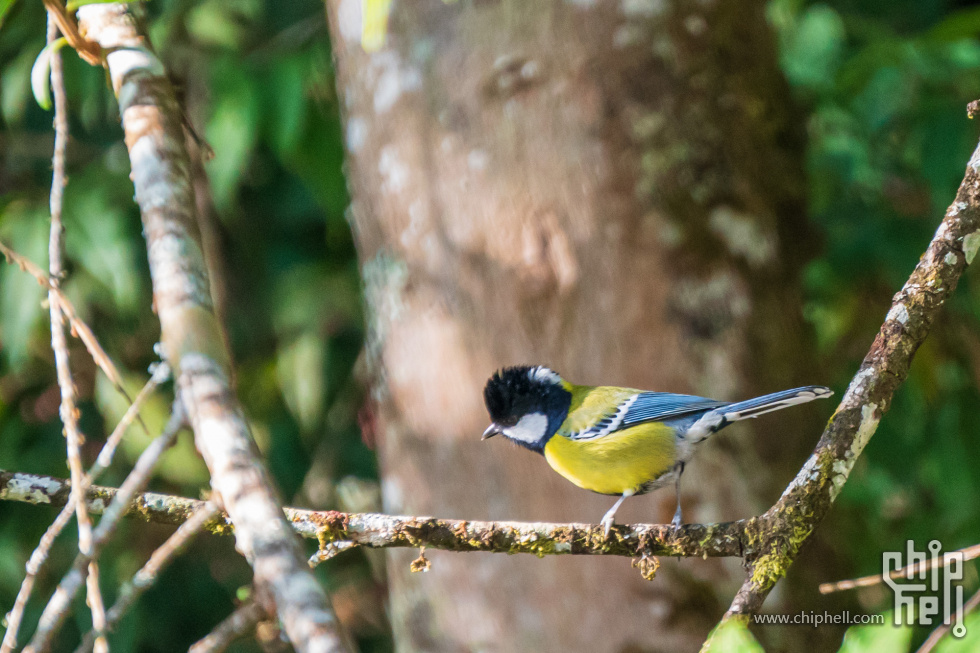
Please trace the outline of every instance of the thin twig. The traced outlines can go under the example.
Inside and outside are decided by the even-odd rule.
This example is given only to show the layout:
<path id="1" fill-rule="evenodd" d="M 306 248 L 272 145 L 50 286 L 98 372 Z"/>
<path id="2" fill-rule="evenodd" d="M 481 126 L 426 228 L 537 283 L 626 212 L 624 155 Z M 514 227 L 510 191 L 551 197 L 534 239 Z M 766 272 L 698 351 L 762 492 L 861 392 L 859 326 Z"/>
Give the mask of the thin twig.
<path id="1" fill-rule="evenodd" d="M 49 305 L 52 292 L 59 303 L 62 312 L 69 322 L 72 334 L 80 339 L 95 363 L 110 381 L 118 392 L 132 405 L 133 400 L 125 389 L 120 373 L 97 339 L 89 326 L 79 317 L 76 309 L 60 287 L 38 266 L 0 241 L 0 252 L 8 263 L 15 264 L 23 271 L 34 277 L 42 287 L 46 288 L 49 294 Z M 138 418 L 143 430 L 149 435 L 148 427 Z"/>
<path id="2" fill-rule="evenodd" d="M 10 653 L 17 648 L 17 637 L 27 603 L 31 595 L 36 577 L 47 558 L 48 553 L 56 538 L 75 514 L 75 501 L 72 497 L 65 505 L 55 520 L 47 529 L 26 564 L 26 574 L 19 590 L 12 609 L 7 616 L 7 628 L 0 651 L 4 653 Z"/>
<path id="3" fill-rule="evenodd" d="M 945 567 L 952 563 L 955 553 L 962 553 L 963 562 L 980 557 L 980 543 L 969 547 L 946 553 L 941 556 L 931 557 L 922 562 L 907 566 L 889 573 L 888 577 L 892 579 L 905 578 L 911 578 L 913 574 L 918 574 L 937 566 Z M 884 582 L 884 574 L 878 574 L 858 578 L 821 584 L 818 589 L 821 594 L 827 594 L 862 587 L 873 586 Z"/>
<path id="4" fill-rule="evenodd" d="M 917 653 L 928 653 L 933 650 L 938 643 L 949 633 L 953 626 L 949 624 L 944 623 L 934 630 L 918 650 Z M 964 616 L 977 608 L 980 604 L 980 589 L 962 606 L 962 615 Z"/>
<path id="5" fill-rule="evenodd" d="M 96 636 L 95 653 L 108 653 L 108 645 L 105 636 L 105 610 L 99 583 L 99 569 L 92 550 L 92 524 L 85 501 L 76 498 L 85 496 L 88 484 L 81 456 L 82 437 L 78 425 L 79 412 L 76 405 L 76 391 L 70 368 L 70 360 L 61 307 L 55 292 L 49 290 L 49 306 L 51 326 L 51 344 L 54 354 L 61 399 L 60 412 L 67 440 L 67 455 L 71 474 L 78 527 L 78 548 L 80 553 L 90 558 L 87 576 L 87 594 Z M 62 235 L 64 230 L 62 219 L 64 192 L 67 182 L 65 162 L 69 132 L 61 53 L 53 52 L 51 59 L 51 79 L 55 111 L 54 116 L 55 136 L 53 160 L 53 177 L 50 195 L 49 277 L 53 286 L 58 286 L 64 272 Z M 58 22 L 53 12 L 49 12 L 47 42 L 52 44 L 59 36 Z"/>
<path id="6" fill-rule="evenodd" d="M 100 522 L 93 532 L 91 554 L 80 553 L 76 558 L 71 569 L 62 579 L 42 614 L 32 640 L 25 649 L 23 653 L 45 653 L 49 649 L 54 638 L 66 618 L 71 602 L 81 587 L 84 569 L 94 557 L 98 555 L 119 524 L 120 519 L 129 509 L 133 498 L 145 485 L 158 458 L 170 445 L 185 422 L 185 414 L 179 402 L 175 402 L 172 414 L 163 432 L 143 452 L 106 509 Z"/>
<path id="7" fill-rule="evenodd" d="M 267 616 L 265 611 L 256 601 L 250 600 L 241 605 L 230 615 L 222 621 L 206 636 L 192 645 L 187 653 L 219 653 L 224 650 L 235 640 L 249 633 L 256 625 L 260 621 Z"/>
<path id="8" fill-rule="evenodd" d="M 17 646 L 16 641 L 25 608 L 33 589 L 35 578 L 46 560 L 51 547 L 56 539 L 75 513 L 75 496 L 70 496 L 56 519 L 47 529 L 26 564 L 26 573 L 12 608 L 7 617 L 7 627 L 0 653 L 11 653 Z M 169 378 L 169 367 L 164 361 L 156 364 L 150 378 L 138 394 L 106 441 L 96 460 L 86 477 L 86 486 L 90 486 L 111 463 L 117 446 L 123 435 L 137 415 L 144 402 L 158 386 Z M 99 513 L 107 501 L 94 505 L 89 505 L 89 511 Z"/>
<path id="9" fill-rule="evenodd" d="M 214 501 L 207 501 L 159 547 L 153 553 L 145 565 L 136 573 L 132 579 L 121 587 L 117 599 L 107 613 L 107 628 L 111 631 L 116 627 L 126 612 L 137 599 L 155 583 L 161 571 L 178 555 L 182 552 L 190 542 L 220 510 Z M 95 642 L 95 632 L 87 632 L 75 653 L 87 653 L 92 650 Z"/>

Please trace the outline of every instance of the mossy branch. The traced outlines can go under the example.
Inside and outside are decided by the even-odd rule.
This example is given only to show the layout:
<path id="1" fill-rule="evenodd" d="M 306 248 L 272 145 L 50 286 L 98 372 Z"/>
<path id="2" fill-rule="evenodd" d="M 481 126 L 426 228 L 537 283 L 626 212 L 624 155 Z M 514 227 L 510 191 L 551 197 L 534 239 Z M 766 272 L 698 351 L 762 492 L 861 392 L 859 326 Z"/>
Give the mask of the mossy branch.
<path id="1" fill-rule="evenodd" d="M 731 557 L 744 555 L 747 542 L 743 534 L 751 532 L 754 519 L 715 524 L 690 524 L 678 528 L 668 525 L 646 524 L 615 526 L 607 538 L 599 525 L 569 523 L 474 521 L 364 513 L 346 513 L 286 508 L 285 512 L 295 531 L 303 537 L 318 540 L 322 550 L 329 550 L 332 543 L 345 542 L 372 548 L 425 548 L 461 552 L 526 553 L 537 555 L 605 555 L 635 557 L 660 555 L 686 557 Z M 70 493 L 70 481 L 54 477 L 0 470 L 0 499 L 58 506 L 66 502 Z M 149 522 L 180 526 L 203 505 L 203 501 L 170 495 L 149 492 L 136 495 L 126 514 Z M 98 515 L 116 494 L 116 488 L 91 485 L 88 494 L 88 508 Z M 208 522 L 204 529 L 214 534 L 231 535 L 235 530 L 223 511 Z"/>

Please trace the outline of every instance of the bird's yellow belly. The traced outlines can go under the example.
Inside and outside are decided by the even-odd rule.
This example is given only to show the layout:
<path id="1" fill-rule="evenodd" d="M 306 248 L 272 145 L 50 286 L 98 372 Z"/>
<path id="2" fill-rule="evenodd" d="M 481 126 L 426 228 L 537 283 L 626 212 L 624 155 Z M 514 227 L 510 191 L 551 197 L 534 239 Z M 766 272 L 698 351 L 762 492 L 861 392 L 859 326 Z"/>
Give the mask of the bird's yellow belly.
<path id="1" fill-rule="evenodd" d="M 650 422 L 592 440 L 572 440 L 557 434 L 549 440 L 544 449 L 544 455 L 552 468 L 579 487 L 603 494 L 621 494 L 627 491 L 639 491 L 643 485 L 658 478 L 673 468 L 676 458 L 676 446 L 673 430 L 662 423 Z"/>

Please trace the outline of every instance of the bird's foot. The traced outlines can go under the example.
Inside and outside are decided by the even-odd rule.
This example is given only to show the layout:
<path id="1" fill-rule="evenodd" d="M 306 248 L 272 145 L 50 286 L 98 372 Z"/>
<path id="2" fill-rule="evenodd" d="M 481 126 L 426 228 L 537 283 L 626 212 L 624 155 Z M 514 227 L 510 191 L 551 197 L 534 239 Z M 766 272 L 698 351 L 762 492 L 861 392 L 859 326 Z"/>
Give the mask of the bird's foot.
<path id="1" fill-rule="evenodd" d="M 677 511 L 676 511 L 671 523 L 675 528 L 679 528 L 682 524 L 682 514 L 679 506 Z"/>
<path id="2" fill-rule="evenodd" d="M 606 514 L 602 519 L 599 524 L 603 527 L 605 537 L 609 536 L 611 529 L 614 524 L 614 516 Z"/>

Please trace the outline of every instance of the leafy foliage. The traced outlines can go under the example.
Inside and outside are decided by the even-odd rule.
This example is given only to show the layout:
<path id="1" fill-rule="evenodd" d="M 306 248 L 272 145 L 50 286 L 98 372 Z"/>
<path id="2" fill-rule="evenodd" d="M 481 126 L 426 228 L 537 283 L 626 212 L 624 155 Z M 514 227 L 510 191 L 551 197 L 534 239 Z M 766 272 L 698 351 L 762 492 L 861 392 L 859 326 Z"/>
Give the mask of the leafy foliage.
<path id="1" fill-rule="evenodd" d="M 289 504 L 344 509 L 351 489 L 377 477 L 374 454 L 361 442 L 356 420 L 361 395 L 352 375 L 362 340 L 361 296 L 353 243 L 343 213 L 348 201 L 342 172 L 342 149 L 323 5 L 315 1 L 280 3 L 255 0 L 196 2 L 159 0 L 146 5 L 151 33 L 188 107 L 189 121 L 216 153 L 206 167 L 210 183 L 197 189 L 210 201 L 204 230 L 236 364 L 238 386 L 257 440 Z M 145 250 L 114 98 L 102 71 L 86 65 L 64 49 L 71 127 L 65 221 L 68 270 L 64 288 L 123 374 L 131 396 L 145 381 L 160 328 L 153 313 Z M 44 13 L 40 2 L 19 2 L 5 14 L 0 53 L 0 237 L 18 251 L 45 266 L 48 228 L 47 194 L 50 181 L 51 115 L 31 100 L 31 67 L 44 45 Z M 32 278 L 10 265 L 0 268 L 0 466 L 65 476 L 64 447 L 57 416 L 58 397 L 42 290 Z M 183 650 L 232 610 L 239 587 L 248 584 L 250 572 L 229 541 L 203 537 L 190 554 L 182 557 L 112 637 L 113 651 Z M 376 578 L 364 555 L 357 553 L 323 565 L 324 580 L 366 651 L 387 649 L 387 636 Z M 72 350 L 89 463 L 127 404 L 74 341 Z M 6 569 L 0 576 L 0 603 L 10 606 L 23 572 L 22 565 L 52 513 L 0 504 L 0 552 Z M 103 561 L 106 599 L 165 537 L 168 529 L 124 526 L 125 532 Z M 155 488 L 191 497 L 207 491 L 207 472 L 189 437 L 183 437 L 161 462 Z M 138 428 L 132 428 L 104 482 L 115 485 L 150 438 Z M 160 429 L 168 413 L 167 390 L 155 397 L 143 414 L 152 434 Z M 55 570 L 71 559 L 71 533 L 54 549 Z M 35 596 L 50 594 L 57 573 L 41 580 Z M 33 624 L 43 604 L 35 598 L 25 621 Z M 378 509 L 369 485 L 366 502 L 356 509 Z M 46 70 L 36 74 L 35 87 L 47 90 Z M 176 582 L 183 589 L 181 602 L 168 596 Z M 77 633 L 64 633 L 65 647 Z"/>

